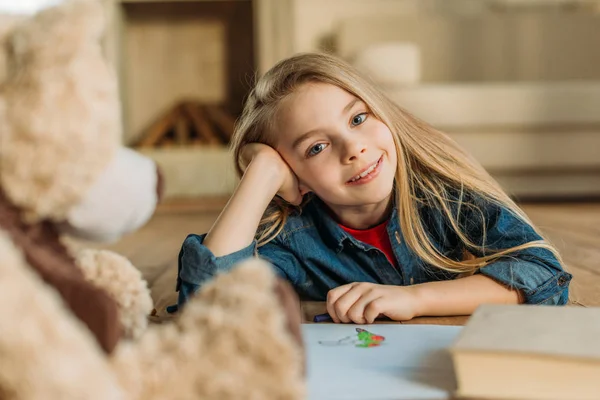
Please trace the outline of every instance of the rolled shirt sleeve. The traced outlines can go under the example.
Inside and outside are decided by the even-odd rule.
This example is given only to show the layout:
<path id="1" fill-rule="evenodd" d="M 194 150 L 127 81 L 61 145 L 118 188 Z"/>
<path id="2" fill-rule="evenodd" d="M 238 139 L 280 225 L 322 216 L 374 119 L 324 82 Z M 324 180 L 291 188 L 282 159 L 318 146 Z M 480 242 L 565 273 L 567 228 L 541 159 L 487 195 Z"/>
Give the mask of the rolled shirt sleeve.
<path id="1" fill-rule="evenodd" d="M 568 287 L 572 276 L 567 272 L 550 267 L 541 260 L 527 261 L 528 257 L 524 255 L 520 256 L 518 254 L 511 258 L 503 258 L 495 262 L 480 269 L 478 272 L 508 287 L 519 290 L 524 296 L 524 303 L 532 304 L 565 305 L 568 300 Z"/>
<path id="2" fill-rule="evenodd" d="M 519 290 L 524 296 L 525 303 L 532 304 L 550 304 L 559 305 L 566 304 L 568 300 L 568 289 L 572 276 L 564 271 L 560 263 L 553 253 L 546 249 L 538 247 L 534 247 L 513 252 L 476 271 L 508 287 Z M 505 249 L 521 245 L 529 242 L 543 239 L 532 226 L 506 208 L 492 203 L 479 200 L 471 203 L 478 207 L 466 207 L 460 221 L 471 241 L 491 251 L 498 249 Z M 477 257 L 492 253 L 475 249 L 470 249 Z M 485 225 L 481 222 L 485 216 Z"/>
<path id="3" fill-rule="evenodd" d="M 186 237 L 183 243 L 178 258 L 178 274 L 176 290 L 179 292 L 178 301 L 178 306 L 182 306 L 189 298 L 194 293 L 207 281 L 213 278 L 216 274 L 229 271 L 234 265 L 243 260 L 254 256 L 256 252 L 256 240 L 249 245 L 235 252 L 217 258 L 203 243 L 206 234 L 201 235 L 191 234 Z"/>
<path id="4" fill-rule="evenodd" d="M 185 239 L 180 250 L 178 260 L 178 275 L 176 289 L 179 293 L 178 298 L 178 307 L 183 306 L 192 295 L 199 290 L 202 285 L 218 274 L 230 271 L 235 265 L 244 260 L 255 256 L 259 256 L 269 262 L 278 276 L 287 280 L 291 281 L 284 270 L 286 266 L 300 269 L 299 263 L 295 260 L 292 254 L 276 245 L 273 241 L 259 248 L 255 240 L 249 245 L 235 252 L 223 256 L 217 257 L 203 244 L 206 234 L 200 235 L 190 234 Z"/>

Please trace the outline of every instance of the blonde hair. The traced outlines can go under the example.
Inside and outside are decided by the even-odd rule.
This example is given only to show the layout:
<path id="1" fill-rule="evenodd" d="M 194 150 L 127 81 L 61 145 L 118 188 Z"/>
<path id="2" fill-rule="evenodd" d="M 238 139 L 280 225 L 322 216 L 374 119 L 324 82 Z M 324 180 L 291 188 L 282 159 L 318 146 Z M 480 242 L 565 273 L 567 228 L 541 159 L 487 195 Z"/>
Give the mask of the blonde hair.
<path id="1" fill-rule="evenodd" d="M 547 240 L 537 240 L 506 249 L 492 249 L 485 247 L 485 217 L 482 210 L 476 204 L 463 200 L 466 194 L 478 196 L 485 201 L 507 209 L 519 218 L 533 227 L 539 235 L 543 237 L 528 218 L 478 162 L 466 153 L 447 135 L 415 117 L 390 100 L 370 82 L 364 78 L 351 66 L 339 58 L 326 54 L 309 53 L 297 55 L 279 62 L 259 80 L 247 99 L 243 112 L 236 125 L 231 143 L 238 174 L 242 174 L 241 150 L 247 143 L 258 142 L 274 146 L 275 140 L 273 126 L 280 102 L 303 83 L 318 82 L 336 85 L 364 101 L 373 116 L 387 125 L 393 135 L 398 160 L 394 189 L 401 232 L 409 248 L 426 263 L 448 271 L 460 273 L 471 273 L 501 257 L 520 250 L 536 247 L 548 250 L 561 260 L 557 251 Z M 465 259 L 457 261 L 446 256 L 436 249 L 419 214 L 420 205 L 427 205 L 439 208 L 464 246 Z M 280 233 L 293 207 L 276 196 L 265 212 L 257 233 L 259 246 L 268 242 Z M 460 226 L 459 219 L 462 207 L 468 207 L 481 216 L 483 237 L 482 245 L 473 242 Z M 483 256 L 473 256 L 474 251 Z"/>

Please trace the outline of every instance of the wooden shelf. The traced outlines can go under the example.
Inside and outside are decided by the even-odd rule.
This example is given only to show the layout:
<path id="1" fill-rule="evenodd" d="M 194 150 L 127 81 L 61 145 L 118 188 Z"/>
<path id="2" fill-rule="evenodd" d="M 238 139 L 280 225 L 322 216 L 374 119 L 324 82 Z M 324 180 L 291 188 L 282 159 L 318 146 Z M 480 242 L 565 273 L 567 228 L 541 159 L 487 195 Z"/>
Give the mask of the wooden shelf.
<path id="1" fill-rule="evenodd" d="M 250 88 L 248 77 L 254 75 L 255 69 L 253 22 L 253 2 L 249 0 L 218 0 L 214 1 L 198 0 L 113 0 L 108 11 L 112 21 L 106 44 L 107 55 L 117 68 L 122 102 L 124 144 L 136 143 L 158 118 L 168 112 L 173 105 L 185 100 L 191 100 L 208 104 L 220 104 L 228 114 L 235 118 L 241 111 L 244 99 Z"/>

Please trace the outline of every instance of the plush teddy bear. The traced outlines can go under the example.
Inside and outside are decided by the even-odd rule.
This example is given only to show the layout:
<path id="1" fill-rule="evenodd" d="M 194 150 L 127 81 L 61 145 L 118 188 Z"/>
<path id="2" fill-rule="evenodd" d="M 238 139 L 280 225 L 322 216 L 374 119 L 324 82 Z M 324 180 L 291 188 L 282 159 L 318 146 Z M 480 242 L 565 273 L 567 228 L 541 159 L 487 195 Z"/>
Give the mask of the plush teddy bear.
<path id="1" fill-rule="evenodd" d="M 15 24 L 1 37 L 0 94 L 0 304 L 0 399 L 236 399 L 243 398 L 296 399 L 304 396 L 303 362 L 298 300 L 289 285 L 276 278 L 269 265 L 258 259 L 250 259 L 206 285 L 171 322 L 147 326 L 147 316 L 152 306 L 148 289 L 140 274 L 124 257 L 107 251 L 85 250 L 74 254 L 61 241 L 63 234 L 89 239 L 113 240 L 143 225 L 153 213 L 161 191 L 161 179 L 154 162 L 120 145 L 121 128 L 116 80 L 103 57 L 100 41 L 104 29 L 103 8 L 96 0 L 70 0 Z"/>

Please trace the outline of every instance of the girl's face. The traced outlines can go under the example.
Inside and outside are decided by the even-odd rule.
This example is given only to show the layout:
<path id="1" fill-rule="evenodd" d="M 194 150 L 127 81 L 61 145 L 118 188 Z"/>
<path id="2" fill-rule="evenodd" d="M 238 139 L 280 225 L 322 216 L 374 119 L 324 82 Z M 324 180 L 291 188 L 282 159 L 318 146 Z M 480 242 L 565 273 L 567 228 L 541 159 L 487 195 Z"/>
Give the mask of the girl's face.
<path id="1" fill-rule="evenodd" d="M 334 85 L 322 83 L 308 83 L 301 86 L 281 104 L 276 125 L 277 150 L 295 173 L 301 184 L 320 198 L 335 212 L 350 208 L 363 207 L 387 208 L 391 196 L 397 163 L 396 151 L 390 130 L 385 124 L 373 116 L 365 103 L 353 95 Z"/>

